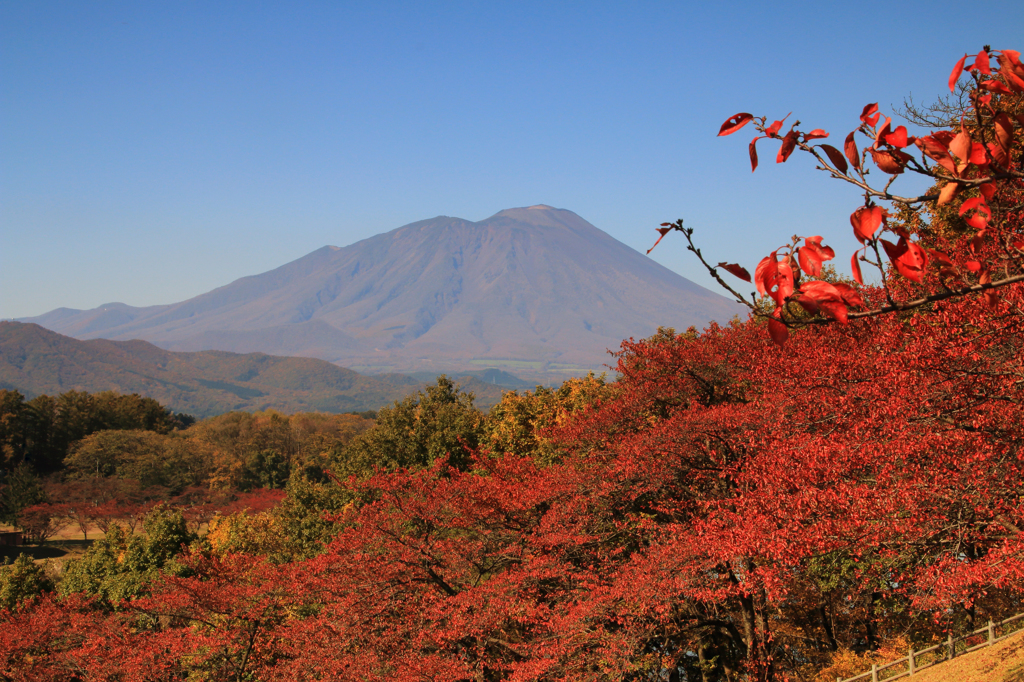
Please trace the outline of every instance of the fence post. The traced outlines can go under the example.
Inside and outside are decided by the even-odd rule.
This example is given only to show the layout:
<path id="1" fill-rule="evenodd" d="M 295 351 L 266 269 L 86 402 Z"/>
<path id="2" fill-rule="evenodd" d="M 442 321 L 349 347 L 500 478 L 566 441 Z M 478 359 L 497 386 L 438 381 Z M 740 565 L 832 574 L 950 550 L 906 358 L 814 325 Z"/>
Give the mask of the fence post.
<path id="1" fill-rule="evenodd" d="M 878 664 L 873 662 L 871 671 L 872 675 L 872 682 L 878 682 L 878 674 L 877 670 L 878 668 Z"/>
<path id="2" fill-rule="evenodd" d="M 908 653 L 908 665 L 909 675 L 914 675 L 915 671 L 914 650 L 912 645 L 910 645 Z"/>
<path id="3" fill-rule="evenodd" d="M 955 657 L 955 645 L 953 637 L 950 631 L 947 637 L 948 655 L 948 659 L 951 660 Z"/>
<path id="4" fill-rule="evenodd" d="M 988 625 L 988 643 L 990 646 L 995 643 L 995 639 L 994 626 L 993 621 L 989 618 Z"/>

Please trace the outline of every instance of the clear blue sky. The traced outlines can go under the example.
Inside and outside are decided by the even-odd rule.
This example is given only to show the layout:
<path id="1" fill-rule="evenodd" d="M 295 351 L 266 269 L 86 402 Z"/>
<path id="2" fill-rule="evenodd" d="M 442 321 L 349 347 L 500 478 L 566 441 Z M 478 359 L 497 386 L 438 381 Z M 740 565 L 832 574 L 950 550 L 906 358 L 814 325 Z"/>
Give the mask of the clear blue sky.
<path id="1" fill-rule="evenodd" d="M 845 257 L 852 249 L 847 217 L 858 201 L 856 194 L 815 172 L 803 158 L 776 167 L 774 146 L 762 143 L 762 169 L 749 173 L 746 131 L 721 140 L 714 136 L 723 120 L 740 110 L 779 118 L 791 109 L 807 128 L 823 127 L 842 140 L 867 102 L 879 101 L 884 112 L 910 94 L 926 102 L 941 92 L 954 61 L 984 44 L 1024 50 L 1024 2 L 953 3 L 548 2 L 277 2 L 1 2 L 0 7 L 0 318 L 30 316 L 58 307 L 91 308 L 114 300 L 142 306 L 180 301 L 246 275 L 263 272 L 327 244 L 342 246 L 413 221 L 444 214 L 478 221 L 504 208 L 544 203 L 569 209 L 640 251 L 653 243 L 657 223 L 683 216 L 712 260 L 737 260 L 749 267 L 792 234 L 823 234 Z M 658 261 L 697 282 L 709 282 L 675 239 L 653 253 Z"/>

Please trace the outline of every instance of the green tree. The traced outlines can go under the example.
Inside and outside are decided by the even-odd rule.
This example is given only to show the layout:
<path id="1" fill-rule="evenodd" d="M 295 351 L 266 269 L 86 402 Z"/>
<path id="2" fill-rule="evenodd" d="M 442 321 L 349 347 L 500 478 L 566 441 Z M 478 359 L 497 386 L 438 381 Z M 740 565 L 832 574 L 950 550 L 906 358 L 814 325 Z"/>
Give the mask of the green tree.
<path id="1" fill-rule="evenodd" d="M 40 475 L 58 471 L 73 444 L 91 434 L 105 430 L 139 430 L 168 433 L 178 424 L 173 415 L 154 400 L 134 394 L 124 395 L 109 391 L 96 394 L 78 391 L 69 391 L 54 398 L 46 395 L 39 396 L 26 403 L 19 417 L 20 439 L 24 460 L 29 462 Z"/>
<path id="2" fill-rule="evenodd" d="M 17 391 L 5 390 L 0 390 L 0 467 L 10 468 L 24 461 L 26 444 L 26 425 L 27 409 L 23 395 Z"/>
<path id="3" fill-rule="evenodd" d="M 276 489 L 284 486 L 287 482 L 290 471 L 290 464 L 284 455 L 274 449 L 263 449 L 250 454 L 246 459 L 239 484 L 239 488 L 244 491 L 248 491 L 258 488 Z"/>
<path id="4" fill-rule="evenodd" d="M 28 554 L 20 554 L 13 563 L 8 564 L 8 559 L 4 558 L 4 565 L 0 567 L 0 610 L 13 610 L 21 603 L 37 596 L 43 592 L 53 590 L 53 584 L 41 566 L 35 563 Z"/>
<path id="5" fill-rule="evenodd" d="M 483 434 L 483 414 L 473 406 L 474 394 L 464 391 L 447 376 L 441 375 L 435 385 L 379 411 L 374 427 L 355 439 L 334 464 L 335 472 L 346 478 L 351 475 L 364 476 L 377 467 L 389 470 L 400 468 L 416 468 L 433 465 L 440 458 L 448 458 L 452 465 L 462 468 L 467 466 L 469 458 L 467 448 L 476 449 Z"/>
<path id="6" fill-rule="evenodd" d="M 71 478 L 78 479 L 89 477 L 112 477 L 138 481 L 143 488 L 164 487 L 176 494 L 187 487 L 200 484 L 205 480 L 209 466 L 203 452 L 184 439 L 174 435 L 168 435 L 142 430 L 102 430 L 85 437 L 72 445 L 64 463 Z"/>
<path id="7" fill-rule="evenodd" d="M 68 562 L 58 589 L 62 594 L 81 593 L 98 596 L 112 604 L 146 593 L 149 584 L 163 571 L 178 574 L 184 569 L 174 560 L 183 547 L 196 540 L 196 535 L 188 530 L 185 520 L 180 511 L 161 506 L 152 510 L 143 521 L 145 536 L 135 535 L 118 524 L 111 525 L 105 537 L 93 543 L 84 557 Z"/>
<path id="8" fill-rule="evenodd" d="M 326 518 L 331 514 L 340 512 L 355 499 L 353 491 L 326 476 L 304 475 L 311 472 L 295 471 L 286 486 L 287 495 L 280 505 L 272 511 L 278 527 L 287 539 L 291 554 L 297 558 L 306 558 L 320 554 L 326 545 L 340 529 L 339 524 Z"/>
<path id="9" fill-rule="evenodd" d="M 0 489 L 0 521 L 12 525 L 16 525 L 18 521 L 18 515 L 24 508 L 47 501 L 47 497 L 40 480 L 28 464 L 22 463 L 7 474 Z"/>

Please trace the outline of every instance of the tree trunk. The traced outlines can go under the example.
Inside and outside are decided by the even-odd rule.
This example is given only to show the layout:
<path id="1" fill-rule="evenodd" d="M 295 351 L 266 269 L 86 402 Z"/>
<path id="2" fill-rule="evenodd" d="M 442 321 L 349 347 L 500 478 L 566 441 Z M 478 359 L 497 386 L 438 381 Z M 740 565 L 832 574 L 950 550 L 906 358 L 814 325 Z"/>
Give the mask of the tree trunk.
<path id="1" fill-rule="evenodd" d="M 838 650 L 838 646 L 833 629 L 832 624 L 824 605 L 820 605 L 818 611 L 826 637 L 826 642 L 830 650 L 834 652 Z"/>

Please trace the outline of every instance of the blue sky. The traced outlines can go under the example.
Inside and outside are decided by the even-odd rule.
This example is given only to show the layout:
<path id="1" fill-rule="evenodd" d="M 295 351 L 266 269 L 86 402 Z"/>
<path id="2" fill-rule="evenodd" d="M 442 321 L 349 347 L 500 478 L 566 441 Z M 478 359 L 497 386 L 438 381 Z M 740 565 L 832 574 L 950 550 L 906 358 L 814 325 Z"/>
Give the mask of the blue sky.
<path id="1" fill-rule="evenodd" d="M 746 154 L 747 130 L 727 138 L 714 137 L 723 120 L 741 110 L 778 118 L 792 110 L 808 129 L 822 126 L 841 142 L 865 103 L 878 101 L 885 112 L 909 95 L 926 102 L 941 93 L 954 61 L 986 44 L 1024 50 L 1024 2 L 989 2 L 971 7 L 951 2 L 856 3 L 524 2 L 144 3 L 0 2 L 0 318 L 31 316 L 59 307 L 89 308 L 113 301 L 147 305 L 183 300 L 246 275 L 266 271 L 327 244 L 342 246 L 413 221 L 445 214 L 477 221 L 505 208 L 543 203 L 570 209 L 639 251 L 653 243 L 658 222 L 683 217 L 711 259 L 737 261 L 749 267 L 793 234 L 824 234 L 846 264 L 853 245 L 847 218 L 858 203 L 856 192 L 824 177 L 798 156 L 777 167 L 772 144 L 761 143 L 762 168 L 751 175 Z M 653 257 L 686 277 L 713 287 L 677 240 L 663 242 Z"/>

